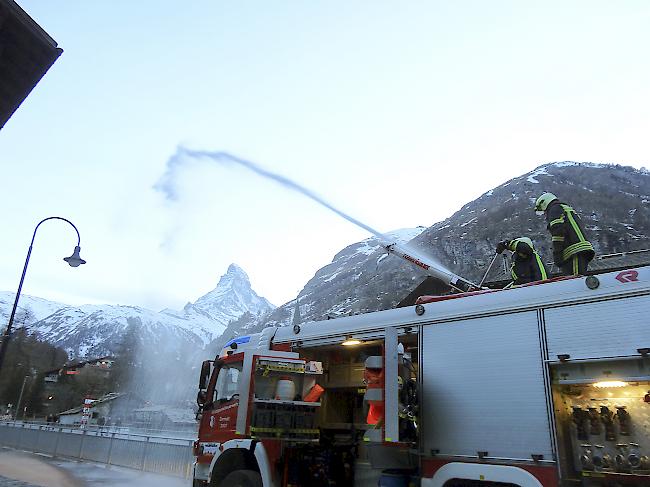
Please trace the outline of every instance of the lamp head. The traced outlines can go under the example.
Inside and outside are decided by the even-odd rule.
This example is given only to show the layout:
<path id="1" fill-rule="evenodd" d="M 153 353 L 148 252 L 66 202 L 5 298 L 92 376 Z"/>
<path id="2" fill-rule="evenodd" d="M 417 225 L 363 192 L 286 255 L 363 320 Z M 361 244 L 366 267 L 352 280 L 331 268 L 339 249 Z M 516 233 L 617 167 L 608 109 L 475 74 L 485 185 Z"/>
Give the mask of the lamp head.
<path id="1" fill-rule="evenodd" d="M 80 252 L 80 247 L 76 246 L 72 255 L 63 259 L 65 261 L 72 267 L 77 267 L 82 264 L 84 264 L 87 262 L 81 258 L 79 254 Z"/>
<path id="2" fill-rule="evenodd" d="M 346 346 L 352 346 L 360 344 L 362 342 L 359 340 L 354 338 L 350 335 L 348 335 L 345 340 L 341 343 L 341 345 Z"/>

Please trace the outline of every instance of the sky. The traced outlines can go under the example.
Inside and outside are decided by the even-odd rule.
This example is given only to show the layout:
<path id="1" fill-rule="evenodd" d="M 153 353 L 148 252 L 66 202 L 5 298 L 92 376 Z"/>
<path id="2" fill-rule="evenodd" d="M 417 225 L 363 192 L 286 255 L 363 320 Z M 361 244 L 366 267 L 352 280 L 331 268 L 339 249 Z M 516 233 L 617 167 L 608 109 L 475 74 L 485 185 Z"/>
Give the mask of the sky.
<path id="1" fill-rule="evenodd" d="M 61 215 L 79 228 L 84 266 L 72 270 L 60 259 L 71 254 L 77 239 L 73 229 L 61 221 L 48 221 L 39 228 L 22 293 L 71 304 L 106 303 L 177 309 L 213 289 L 232 261 L 248 272 L 254 290 L 277 305 L 293 299 L 310 278 L 344 247 L 371 235 L 303 196 L 236 165 L 222 165 L 191 158 L 174 174 L 174 199 L 159 188 L 170 161 L 181 147 L 199 151 L 225 151 L 302 185 L 351 216 L 380 231 L 434 224 L 490 189 L 547 162 L 571 160 L 647 166 L 649 162 L 650 109 L 648 47 L 650 43 L 650 3 L 645 0 L 620 2 L 589 0 L 531 2 L 511 1 L 261 1 L 75 1 L 17 0 L 20 5 L 58 42 L 63 54 L 0 132 L 2 235 L 0 242 L 0 290 L 16 290 L 34 227 L 42 218 Z"/>

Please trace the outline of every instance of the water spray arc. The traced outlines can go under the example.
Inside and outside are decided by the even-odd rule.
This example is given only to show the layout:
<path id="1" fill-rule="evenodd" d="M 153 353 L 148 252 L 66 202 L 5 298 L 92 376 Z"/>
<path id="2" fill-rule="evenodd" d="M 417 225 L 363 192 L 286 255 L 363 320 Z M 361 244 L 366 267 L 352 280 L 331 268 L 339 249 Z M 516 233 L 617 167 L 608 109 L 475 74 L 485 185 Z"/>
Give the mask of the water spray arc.
<path id="1" fill-rule="evenodd" d="M 455 274 L 439 264 L 426 257 L 420 255 L 391 240 L 387 236 L 337 208 L 312 191 L 284 176 L 270 171 L 250 161 L 222 151 L 211 151 L 195 150 L 179 147 L 178 152 L 168 161 L 167 170 L 161 181 L 155 187 L 163 192 L 171 199 L 176 199 L 176 194 L 173 186 L 175 171 L 182 166 L 184 158 L 197 159 L 206 159 L 219 164 L 232 164 L 240 166 L 275 182 L 312 200 L 353 224 L 367 231 L 376 237 L 388 252 L 396 255 L 425 271 L 429 275 L 441 280 L 446 284 L 455 289 L 464 292 L 481 288 L 475 284 Z"/>

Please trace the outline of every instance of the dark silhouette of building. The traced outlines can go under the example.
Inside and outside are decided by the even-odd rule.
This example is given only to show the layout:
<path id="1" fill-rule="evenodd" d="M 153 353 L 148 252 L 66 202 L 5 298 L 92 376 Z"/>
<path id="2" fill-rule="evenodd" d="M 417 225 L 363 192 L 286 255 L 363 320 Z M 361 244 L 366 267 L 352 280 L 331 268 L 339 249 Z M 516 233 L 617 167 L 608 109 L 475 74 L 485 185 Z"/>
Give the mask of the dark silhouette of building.
<path id="1" fill-rule="evenodd" d="M 62 53 L 62 49 L 58 48 L 56 43 L 14 0 L 0 0 L 0 129 L 2 128 L 39 81 Z"/>

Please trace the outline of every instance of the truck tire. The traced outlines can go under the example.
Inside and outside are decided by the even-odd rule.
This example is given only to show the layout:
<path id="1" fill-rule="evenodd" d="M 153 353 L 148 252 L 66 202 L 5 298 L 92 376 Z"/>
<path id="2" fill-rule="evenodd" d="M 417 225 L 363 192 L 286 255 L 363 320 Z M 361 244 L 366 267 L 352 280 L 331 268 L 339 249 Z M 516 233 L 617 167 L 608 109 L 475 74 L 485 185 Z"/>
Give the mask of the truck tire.
<path id="1" fill-rule="evenodd" d="M 236 470 L 223 479 L 223 481 L 219 484 L 225 487 L 262 487 L 263 485 L 261 476 L 258 472 L 251 470 Z"/>

